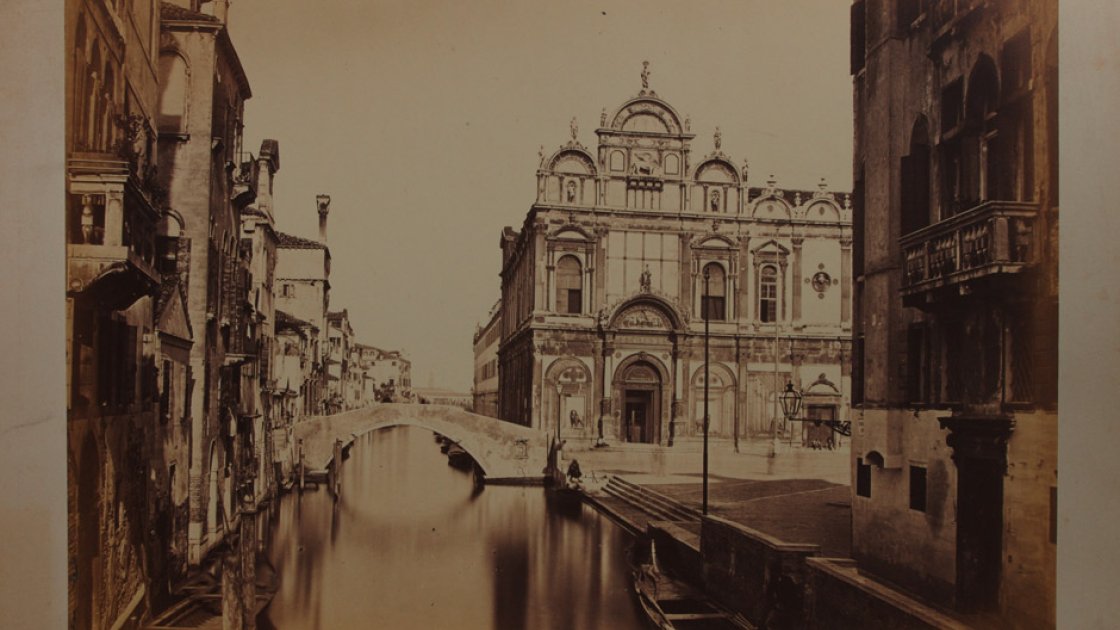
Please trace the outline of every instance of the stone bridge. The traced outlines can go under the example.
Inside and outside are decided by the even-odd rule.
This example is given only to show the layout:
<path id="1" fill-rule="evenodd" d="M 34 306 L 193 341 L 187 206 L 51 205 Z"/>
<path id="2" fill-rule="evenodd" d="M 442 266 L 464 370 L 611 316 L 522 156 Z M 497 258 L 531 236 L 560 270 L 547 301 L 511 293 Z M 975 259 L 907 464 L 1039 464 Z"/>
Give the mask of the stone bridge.
<path id="1" fill-rule="evenodd" d="M 306 468 L 323 470 L 332 468 L 335 439 L 349 445 L 355 438 L 370 432 L 396 426 L 416 426 L 441 434 L 460 446 L 476 461 L 487 483 L 539 483 L 543 480 L 548 452 L 547 437 L 539 431 L 496 419 L 467 412 L 455 406 L 394 403 L 380 403 L 375 405 L 334 415 L 314 418 L 298 422 L 292 430 L 296 445 L 302 439 L 304 460 Z"/>

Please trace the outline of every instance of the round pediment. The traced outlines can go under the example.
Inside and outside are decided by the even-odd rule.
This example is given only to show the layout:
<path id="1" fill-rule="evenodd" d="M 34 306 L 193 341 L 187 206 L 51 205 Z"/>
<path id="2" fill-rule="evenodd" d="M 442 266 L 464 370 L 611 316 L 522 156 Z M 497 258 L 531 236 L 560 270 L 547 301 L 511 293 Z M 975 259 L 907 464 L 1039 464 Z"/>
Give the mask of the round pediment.
<path id="1" fill-rule="evenodd" d="M 682 133 L 682 127 L 679 116 L 671 106 L 658 98 L 648 97 L 639 97 L 624 104 L 616 113 L 611 123 L 610 128 L 621 131 L 645 133 L 676 134 Z"/>
<path id="2" fill-rule="evenodd" d="M 623 310 L 616 319 L 617 327 L 622 329 L 667 330 L 671 328 L 668 318 L 655 307 L 648 305 L 636 305 Z"/>

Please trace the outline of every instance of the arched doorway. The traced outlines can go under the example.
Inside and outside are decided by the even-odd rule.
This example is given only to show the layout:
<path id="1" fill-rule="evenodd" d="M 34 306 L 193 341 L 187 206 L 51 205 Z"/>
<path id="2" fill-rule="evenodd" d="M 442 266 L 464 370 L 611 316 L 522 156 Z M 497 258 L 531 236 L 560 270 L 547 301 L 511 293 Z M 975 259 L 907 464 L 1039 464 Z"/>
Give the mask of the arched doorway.
<path id="1" fill-rule="evenodd" d="M 709 424 L 709 435 L 720 437 L 732 437 L 735 426 L 735 398 L 736 382 L 734 376 L 726 366 L 713 362 L 709 367 L 708 400 Z M 695 371 L 692 380 L 691 398 L 693 402 L 692 418 L 695 435 L 703 435 L 704 393 L 704 385 L 705 371 L 702 363 Z"/>
<path id="2" fill-rule="evenodd" d="M 622 406 L 621 437 L 625 442 L 659 444 L 661 424 L 661 379 L 658 369 L 646 361 L 639 360 L 623 368 L 619 381 Z"/>

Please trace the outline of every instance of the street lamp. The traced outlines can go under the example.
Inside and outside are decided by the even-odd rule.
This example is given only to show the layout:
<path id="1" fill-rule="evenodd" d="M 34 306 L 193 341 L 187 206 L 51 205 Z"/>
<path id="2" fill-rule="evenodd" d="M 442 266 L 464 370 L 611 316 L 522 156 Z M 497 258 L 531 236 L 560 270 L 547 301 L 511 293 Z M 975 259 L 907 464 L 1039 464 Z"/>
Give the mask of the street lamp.
<path id="1" fill-rule="evenodd" d="M 797 417 L 802 405 L 803 399 L 802 393 L 796 390 L 791 382 L 787 382 L 785 389 L 781 394 L 779 398 L 785 418 L 789 421 L 804 422 L 811 422 L 816 426 L 826 426 L 836 433 L 846 436 L 851 436 L 851 426 L 850 421 L 826 420 L 815 418 L 801 418 Z"/>
<path id="2" fill-rule="evenodd" d="M 703 414 L 703 492 L 702 511 L 703 515 L 708 515 L 708 468 L 709 464 L 708 443 L 709 421 L 709 301 L 709 286 L 710 272 L 706 265 L 703 271 L 704 287 L 704 298 L 701 306 L 704 322 L 704 391 Z"/>

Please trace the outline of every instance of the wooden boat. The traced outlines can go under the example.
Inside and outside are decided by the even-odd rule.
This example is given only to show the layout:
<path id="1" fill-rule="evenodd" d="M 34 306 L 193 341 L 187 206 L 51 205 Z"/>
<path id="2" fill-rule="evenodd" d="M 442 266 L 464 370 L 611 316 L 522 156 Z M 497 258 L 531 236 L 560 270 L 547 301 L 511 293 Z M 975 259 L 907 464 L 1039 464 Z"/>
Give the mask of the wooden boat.
<path id="1" fill-rule="evenodd" d="M 651 542 L 651 561 L 647 564 L 641 564 L 634 572 L 635 589 L 642 608 L 656 627 L 661 630 L 673 630 L 706 629 L 711 630 L 754 629 L 741 615 L 736 615 L 717 605 L 695 588 L 661 571 L 657 564 L 655 545 Z"/>
<path id="2" fill-rule="evenodd" d="M 547 487 L 546 492 L 546 500 L 562 512 L 566 514 L 577 515 L 582 512 L 583 494 L 582 490 L 577 482 L 564 481 L 558 484 Z"/>
<path id="3" fill-rule="evenodd" d="M 456 444 L 452 443 L 446 452 L 448 459 L 448 464 L 456 468 L 463 470 L 471 470 L 474 465 L 474 459 L 466 451 Z"/>

